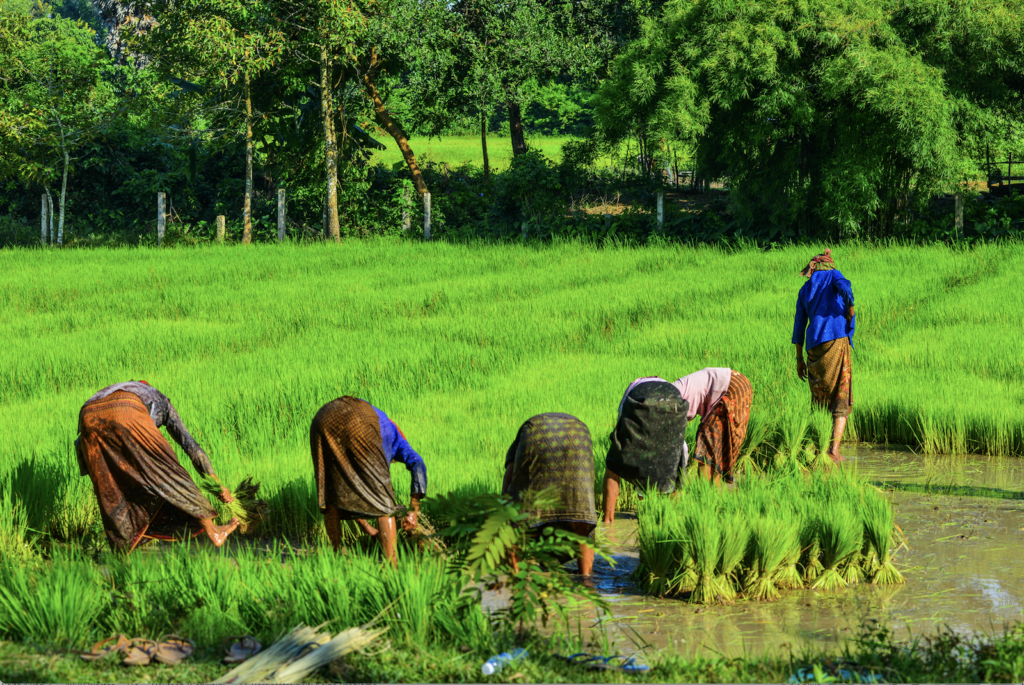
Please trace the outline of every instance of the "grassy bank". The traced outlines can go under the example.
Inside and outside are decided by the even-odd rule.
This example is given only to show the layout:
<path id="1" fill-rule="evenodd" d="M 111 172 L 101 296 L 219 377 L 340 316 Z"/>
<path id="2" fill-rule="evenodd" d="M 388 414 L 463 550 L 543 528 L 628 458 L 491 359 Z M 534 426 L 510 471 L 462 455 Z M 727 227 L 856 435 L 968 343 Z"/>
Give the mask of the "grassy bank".
<path id="1" fill-rule="evenodd" d="M 600 474 L 619 397 L 633 377 L 656 374 L 672 379 L 706 366 L 729 366 L 750 376 L 755 391 L 751 430 L 783 450 L 810 429 L 809 391 L 796 377 L 790 341 L 799 270 L 813 251 L 805 246 L 774 251 L 687 248 L 600 249 L 570 244 L 540 247 L 351 242 L 337 246 L 259 246 L 170 250 L 0 251 L 0 313 L 5 325 L 5 363 L 0 372 L 0 515 L 20 501 L 30 528 L 66 537 L 97 522 L 89 479 L 80 477 L 73 453 L 79 407 L 98 387 L 142 377 L 167 394 L 229 485 L 254 475 L 274 512 L 269 533 L 303 534 L 319 529 L 308 448 L 308 426 L 319 406 L 343 394 L 360 395 L 392 415 L 429 466 L 430 494 L 499 489 L 505 452 L 522 421 L 542 411 L 566 411 L 579 417 L 592 429 Z M 1024 296 L 1014 263 L 1024 257 L 1024 245 L 1008 244 L 965 251 L 944 248 L 848 246 L 836 250 L 837 265 L 853 283 L 858 312 L 850 438 L 910 445 L 928 451 L 1024 455 L 1024 413 L 1021 409 L 1022 362 L 1006 348 L 1021 330 Z M 408 474 L 400 468 L 392 470 L 400 498 L 408 495 Z"/>
<path id="2" fill-rule="evenodd" d="M 437 138 L 417 137 L 409 142 L 421 164 L 426 161 L 445 162 L 454 168 L 467 164 L 483 168 L 483 156 L 480 135 L 448 136 Z M 508 168 L 513 156 L 510 138 L 493 135 L 488 135 L 488 157 L 492 171 L 502 171 Z M 573 138 L 566 136 L 529 136 L 527 140 L 528 147 L 538 150 L 547 158 L 557 163 L 562 160 L 562 145 Z M 383 151 L 374 151 L 372 162 L 382 162 L 386 164 L 404 163 L 401 153 L 391 139 L 379 138 L 388 148 Z M 602 158 L 596 161 L 599 167 L 611 164 L 610 158 Z"/>

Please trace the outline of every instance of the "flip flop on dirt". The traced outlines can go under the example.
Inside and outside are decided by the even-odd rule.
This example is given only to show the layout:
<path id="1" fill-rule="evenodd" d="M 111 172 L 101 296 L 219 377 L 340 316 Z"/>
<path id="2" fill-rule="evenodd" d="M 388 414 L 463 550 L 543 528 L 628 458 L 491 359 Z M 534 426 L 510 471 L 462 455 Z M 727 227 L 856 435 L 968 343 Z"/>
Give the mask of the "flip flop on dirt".
<path id="1" fill-rule="evenodd" d="M 156 641 L 139 638 L 135 638 L 126 647 L 127 656 L 123 659 L 122 664 L 126 666 L 144 666 L 150 663 L 157 649 Z"/>
<path id="2" fill-rule="evenodd" d="M 191 640 L 174 635 L 166 635 L 158 642 L 154 656 L 155 660 L 166 665 L 174 666 L 179 664 L 193 654 L 195 649 L 194 644 Z"/>
<path id="3" fill-rule="evenodd" d="M 225 664 L 235 664 L 243 662 L 261 651 L 262 647 L 261 643 L 252 636 L 236 636 L 227 638 L 224 642 L 226 655 L 221 662 Z"/>
<path id="4" fill-rule="evenodd" d="M 81 659 L 85 661 L 95 661 L 108 655 L 112 652 L 119 652 L 126 648 L 128 644 L 128 639 L 123 633 L 115 636 L 109 637 L 96 643 L 90 652 L 78 652 Z"/>

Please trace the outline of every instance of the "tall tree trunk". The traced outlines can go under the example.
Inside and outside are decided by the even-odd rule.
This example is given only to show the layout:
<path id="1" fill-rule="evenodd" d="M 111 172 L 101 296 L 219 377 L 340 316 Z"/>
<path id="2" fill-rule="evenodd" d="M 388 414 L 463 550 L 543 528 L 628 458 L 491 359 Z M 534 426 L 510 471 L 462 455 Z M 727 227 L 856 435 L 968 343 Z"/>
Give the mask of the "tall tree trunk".
<path id="1" fill-rule="evenodd" d="M 338 214 L 338 203 L 337 142 L 334 124 L 334 110 L 331 77 L 331 63 L 329 59 L 326 43 L 321 45 L 320 63 L 321 89 L 321 109 L 324 127 L 326 172 L 327 176 L 326 221 L 327 234 L 332 241 L 340 241 L 340 226 Z"/>
<path id="2" fill-rule="evenodd" d="M 69 155 L 65 146 L 63 153 L 63 159 L 64 163 L 62 177 L 62 182 L 58 225 L 57 232 L 57 245 L 61 247 L 63 240 L 63 235 L 65 219 L 66 195 L 67 180 L 69 163 Z M 63 129 L 62 131 L 62 141 L 63 139 Z"/>
<path id="3" fill-rule="evenodd" d="M 396 142 L 411 173 L 413 182 L 417 190 L 421 195 L 429 192 L 427 185 L 403 130 L 392 118 L 381 98 L 379 93 L 375 86 L 373 67 L 365 71 L 362 76 L 366 90 L 372 102 L 377 116 L 382 126 L 392 137 Z"/>
<path id="4" fill-rule="evenodd" d="M 521 108 L 519 104 L 509 100 L 507 105 L 513 151 L 513 155 L 517 156 L 526 152 L 527 150 L 522 122 Z"/>
<path id="5" fill-rule="evenodd" d="M 253 146 L 252 113 L 251 95 L 249 75 L 245 74 L 246 133 L 246 155 L 245 186 L 243 210 L 243 231 L 242 244 L 251 244 L 252 234 L 251 207 L 253 180 Z"/>
<path id="6" fill-rule="evenodd" d="M 44 189 L 47 196 L 48 210 L 47 214 L 48 218 L 49 244 L 52 246 L 55 242 L 54 228 L 53 224 L 54 220 L 54 205 L 51 193 L 48 187 L 44 185 Z"/>
<path id="7" fill-rule="evenodd" d="M 481 107 L 481 137 L 483 160 L 484 182 L 489 184 L 489 161 L 487 143 L 487 126 L 486 107 Z"/>

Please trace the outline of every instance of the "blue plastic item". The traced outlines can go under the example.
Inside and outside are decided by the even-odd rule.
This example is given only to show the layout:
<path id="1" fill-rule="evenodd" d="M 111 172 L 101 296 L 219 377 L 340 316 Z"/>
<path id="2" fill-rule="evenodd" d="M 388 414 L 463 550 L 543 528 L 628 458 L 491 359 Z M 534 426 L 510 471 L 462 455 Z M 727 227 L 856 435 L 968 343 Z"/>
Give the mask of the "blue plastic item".
<path id="1" fill-rule="evenodd" d="M 482 674 L 486 676 L 492 675 L 502 670 L 505 665 L 518 661 L 527 657 L 528 653 L 525 649 L 518 648 L 492 657 L 482 665 Z"/>

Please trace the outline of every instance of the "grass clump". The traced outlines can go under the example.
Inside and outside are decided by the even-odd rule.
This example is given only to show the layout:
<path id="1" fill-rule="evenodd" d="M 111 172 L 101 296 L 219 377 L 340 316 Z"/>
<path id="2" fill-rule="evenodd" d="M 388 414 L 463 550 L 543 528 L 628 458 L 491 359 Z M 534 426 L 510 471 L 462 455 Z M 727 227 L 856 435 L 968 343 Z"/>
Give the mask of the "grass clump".
<path id="1" fill-rule="evenodd" d="M 808 587 L 820 590 L 840 589 L 867 577 L 882 585 L 903 580 L 892 564 L 891 541 L 895 529 L 890 506 L 878 490 L 844 471 L 806 473 L 798 469 L 749 474 L 733 488 L 716 488 L 699 479 L 685 479 L 675 497 L 649 497 L 641 503 L 638 532 L 641 559 L 635 576 L 646 593 L 682 597 L 699 604 L 730 602 L 739 597 L 755 600 L 779 599 L 782 590 Z M 880 558 L 889 565 L 883 573 Z"/>

